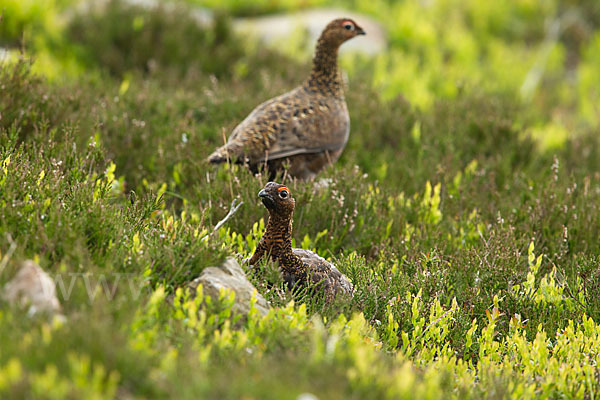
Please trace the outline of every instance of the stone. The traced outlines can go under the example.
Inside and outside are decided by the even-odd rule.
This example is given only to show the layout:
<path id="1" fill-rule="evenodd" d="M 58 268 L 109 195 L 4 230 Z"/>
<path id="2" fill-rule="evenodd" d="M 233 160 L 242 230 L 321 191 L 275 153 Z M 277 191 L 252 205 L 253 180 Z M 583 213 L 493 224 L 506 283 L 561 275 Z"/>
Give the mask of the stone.
<path id="1" fill-rule="evenodd" d="M 311 393 L 305 392 L 307 393 L 301 393 L 299 396 L 298 394 L 297 400 L 319 400 L 317 396 Z"/>
<path id="2" fill-rule="evenodd" d="M 204 295 L 208 295 L 216 301 L 219 297 L 219 292 L 221 288 L 230 289 L 235 292 L 235 301 L 232 310 L 235 313 L 247 316 L 250 309 L 250 300 L 255 292 L 256 300 L 255 306 L 261 315 L 266 315 L 270 307 L 266 300 L 249 281 L 238 262 L 232 257 L 228 257 L 222 265 L 215 267 L 209 267 L 205 268 L 200 276 L 192 281 L 189 286 L 194 289 L 202 283 Z"/>
<path id="3" fill-rule="evenodd" d="M 321 8 L 291 13 L 248 18 L 241 18 L 234 20 L 233 26 L 235 31 L 244 35 L 253 35 L 266 44 L 276 44 L 292 34 L 299 29 L 303 29 L 307 31 L 310 37 L 307 43 L 313 46 L 323 29 L 329 21 L 338 18 L 351 18 L 366 31 L 366 35 L 349 42 L 340 49 L 341 54 L 345 53 L 357 52 L 369 55 L 374 55 L 384 52 L 387 46 L 387 35 L 382 25 L 374 19 L 365 15 L 334 8 Z"/>
<path id="4" fill-rule="evenodd" d="M 160 7 L 166 12 L 170 12 L 174 10 L 174 8 L 180 6 L 177 1 L 149 0 L 121 0 L 121 4 L 132 7 L 137 7 L 141 9 L 150 11 Z M 76 3 L 76 6 L 66 12 L 65 16 L 67 20 L 74 17 L 78 13 L 100 12 L 104 10 L 110 2 L 112 0 L 90 0 Z M 213 23 L 214 19 L 213 12 L 206 8 L 189 6 L 189 15 L 197 22 L 199 26 L 208 26 Z"/>
<path id="5" fill-rule="evenodd" d="M 245 36 L 250 34 L 267 44 L 276 44 L 300 29 L 306 30 L 310 37 L 308 43 L 312 46 L 316 41 L 323 28 L 333 19 L 346 17 L 353 19 L 366 31 L 367 35 L 349 43 L 341 49 L 340 53 L 346 53 L 357 52 L 369 55 L 375 55 L 385 52 L 387 45 L 387 35 L 382 25 L 376 20 L 369 16 L 337 8 L 317 8 L 303 11 L 257 17 L 243 18 L 234 18 L 233 27 L 236 32 Z M 121 0 L 124 4 L 150 10 L 160 7 L 168 13 L 178 4 L 173 1 L 149 0 Z M 214 21 L 214 12 L 206 7 L 190 6 L 189 10 L 190 14 L 197 22 L 199 26 L 210 26 Z M 72 18 L 76 12 L 89 12 L 93 10 L 102 10 L 110 0 L 89 0 L 82 2 L 65 14 L 66 19 Z"/>
<path id="6" fill-rule="evenodd" d="M 15 304 L 24 307 L 28 307 L 28 315 L 34 315 L 39 313 L 60 314 L 61 306 L 56 296 L 56 286 L 53 280 L 41 267 L 31 260 L 25 260 L 21 266 L 15 277 L 5 285 L 2 295 L 3 298 L 11 304 Z"/>

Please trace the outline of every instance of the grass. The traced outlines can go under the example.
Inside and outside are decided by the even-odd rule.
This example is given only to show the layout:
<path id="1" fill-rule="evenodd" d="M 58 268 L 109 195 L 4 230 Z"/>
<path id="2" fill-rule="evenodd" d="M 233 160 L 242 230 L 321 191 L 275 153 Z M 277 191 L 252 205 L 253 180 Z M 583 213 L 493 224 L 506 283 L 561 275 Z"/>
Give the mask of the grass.
<path id="1" fill-rule="evenodd" d="M 600 189 L 597 127 L 553 81 L 543 82 L 533 104 L 525 102 L 507 80 L 505 87 L 466 85 L 451 96 L 441 87 L 427 106 L 412 101 L 409 90 L 392 96 L 377 84 L 375 62 L 352 57 L 347 98 L 352 124 L 350 140 L 339 162 L 318 177 L 330 179 L 330 186 L 316 190 L 313 182 L 287 182 L 297 202 L 293 236 L 295 245 L 312 249 L 333 261 L 354 283 L 356 290 L 353 300 L 327 307 L 307 297 L 294 297 L 285 291 L 275 266 L 267 262 L 247 276 L 274 307 L 264 318 L 255 311 L 243 322 L 231 314 L 230 294 L 208 304 L 186 292 L 185 284 L 230 254 L 240 260 L 253 252 L 267 216 L 256 195 L 266 180 L 238 166 L 211 167 L 203 160 L 258 102 L 291 89 L 307 73 L 309 66 L 236 36 L 224 14 L 213 27 L 197 28 L 184 9 L 143 11 L 112 0 L 106 9 L 80 15 L 56 34 L 37 33 L 48 43 L 32 45 L 33 65 L 25 55 L 3 63 L 0 72 L 0 257 L 9 260 L 0 280 L 7 283 L 22 260 L 33 258 L 56 279 L 67 323 L 24 317 L 23 311 L 0 301 L 0 393 L 6 398 L 295 398 L 306 391 L 324 398 L 554 397 L 589 398 L 597 393 L 600 293 L 599 263 Z M 508 46 L 525 39 L 537 44 L 545 39 L 537 15 L 510 12 L 501 15 L 516 22 L 507 31 L 492 25 L 486 35 Z M 49 52 L 59 61 L 67 52 L 79 73 L 68 76 L 37 74 L 41 57 Z M 556 113 L 565 113 L 570 134 L 549 147 L 529 133 L 554 132 Z M 236 198 L 245 203 L 220 231 L 210 234 Z M 408 47 L 393 32 L 391 53 Z M 241 10 L 233 2 L 228 11 L 259 15 L 263 9 Z M 52 24 L 37 15 L 34 32 Z M 584 67 L 593 49 L 593 39 L 581 58 Z M 473 36 L 487 28 L 467 25 Z M 13 27 L 4 43 L 16 43 Z M 532 22 L 528 29 L 518 30 L 523 19 Z M 431 82 L 444 79 L 442 69 Z M 590 29 L 598 30 L 590 13 Z M 288 8 L 284 3 L 263 7 Z"/>

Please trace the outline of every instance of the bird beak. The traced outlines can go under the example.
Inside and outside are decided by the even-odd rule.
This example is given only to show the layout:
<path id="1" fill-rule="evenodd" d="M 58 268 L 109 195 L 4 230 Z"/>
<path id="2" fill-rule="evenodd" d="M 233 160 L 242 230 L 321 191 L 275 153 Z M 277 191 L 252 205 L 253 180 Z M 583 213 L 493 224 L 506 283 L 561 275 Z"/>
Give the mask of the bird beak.
<path id="1" fill-rule="evenodd" d="M 272 196 L 266 191 L 263 188 L 257 195 L 261 198 L 262 202 L 267 209 L 270 209 L 275 207 L 275 203 Z"/>
<path id="2" fill-rule="evenodd" d="M 366 32 L 361 28 L 357 26 L 356 29 L 356 34 L 359 35 L 366 35 Z"/>

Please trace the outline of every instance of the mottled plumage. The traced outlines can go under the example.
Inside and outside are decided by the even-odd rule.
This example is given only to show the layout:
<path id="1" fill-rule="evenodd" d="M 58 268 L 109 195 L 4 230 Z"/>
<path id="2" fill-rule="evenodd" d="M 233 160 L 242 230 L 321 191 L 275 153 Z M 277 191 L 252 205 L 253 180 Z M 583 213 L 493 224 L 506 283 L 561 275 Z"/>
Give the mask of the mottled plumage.
<path id="1" fill-rule="evenodd" d="M 337 160 L 344 148 L 348 139 L 350 124 L 349 115 L 344 97 L 342 80 L 337 64 L 338 47 L 349 39 L 366 33 L 351 19 L 338 19 L 329 23 L 322 33 L 317 43 L 311 75 L 302 85 L 285 94 L 269 100 L 256 107 L 233 131 L 226 144 L 210 155 L 208 159 L 210 163 L 219 163 L 231 159 L 247 164 L 255 171 L 262 165 L 267 164 L 269 171 L 279 170 L 289 162 L 289 174 L 300 179 L 311 179 L 326 165 Z"/>
<path id="2" fill-rule="evenodd" d="M 291 241 L 293 212 L 295 207 L 295 202 L 288 188 L 274 182 L 270 182 L 258 193 L 269 213 L 269 217 L 265 233 L 261 239 L 254 254 L 247 262 L 250 266 L 256 264 L 265 254 L 270 255 L 271 259 L 278 262 L 285 282 L 291 288 L 297 285 L 314 285 L 323 291 L 327 302 L 333 300 L 338 293 L 352 295 L 353 284 L 332 264 L 312 251 L 292 248 Z"/>

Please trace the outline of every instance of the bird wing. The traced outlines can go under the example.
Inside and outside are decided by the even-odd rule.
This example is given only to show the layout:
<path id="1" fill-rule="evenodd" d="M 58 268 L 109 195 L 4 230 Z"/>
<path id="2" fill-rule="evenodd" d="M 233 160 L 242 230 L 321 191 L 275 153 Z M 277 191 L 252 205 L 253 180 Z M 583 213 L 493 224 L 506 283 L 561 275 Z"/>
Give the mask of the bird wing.
<path id="1" fill-rule="evenodd" d="M 349 129 L 349 118 L 345 102 L 338 99 L 310 94 L 301 86 L 292 91 L 263 103 L 257 107 L 235 128 L 226 145 L 216 151 L 211 157 L 220 152 L 255 163 L 270 159 L 275 159 L 300 154 L 339 150 L 347 143 Z"/>

